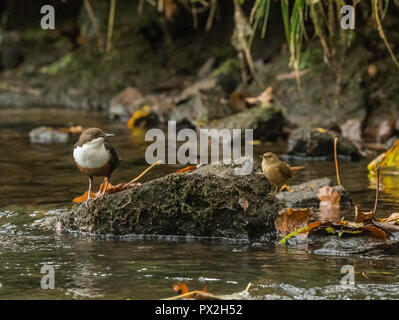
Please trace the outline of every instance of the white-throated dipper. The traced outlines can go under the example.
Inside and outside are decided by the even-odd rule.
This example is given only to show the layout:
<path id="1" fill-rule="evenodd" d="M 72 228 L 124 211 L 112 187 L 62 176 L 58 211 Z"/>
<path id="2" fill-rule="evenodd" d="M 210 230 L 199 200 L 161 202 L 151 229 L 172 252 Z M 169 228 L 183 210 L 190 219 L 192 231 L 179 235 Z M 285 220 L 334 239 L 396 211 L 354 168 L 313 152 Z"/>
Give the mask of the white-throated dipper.
<path id="1" fill-rule="evenodd" d="M 86 174 L 89 178 L 89 183 L 88 200 L 90 199 L 91 187 L 92 187 L 93 177 L 98 176 L 102 176 L 106 178 L 106 184 L 102 194 L 104 195 L 110 181 L 112 173 L 119 164 L 119 158 L 114 148 L 104 140 L 106 138 L 114 135 L 104 133 L 100 128 L 89 128 L 82 132 L 78 141 L 74 146 L 73 157 L 76 164 L 80 171 Z"/>

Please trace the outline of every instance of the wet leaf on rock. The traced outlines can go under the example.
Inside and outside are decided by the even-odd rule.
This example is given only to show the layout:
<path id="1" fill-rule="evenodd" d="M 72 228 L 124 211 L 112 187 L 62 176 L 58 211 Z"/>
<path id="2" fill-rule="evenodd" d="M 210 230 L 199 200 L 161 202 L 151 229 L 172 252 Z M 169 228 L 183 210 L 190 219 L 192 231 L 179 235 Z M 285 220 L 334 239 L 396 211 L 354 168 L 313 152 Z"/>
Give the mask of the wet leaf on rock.
<path id="1" fill-rule="evenodd" d="M 361 223 L 370 220 L 372 220 L 374 216 L 375 212 L 373 211 L 365 212 L 361 211 L 359 206 L 357 205 L 355 205 L 355 222 L 357 223 Z"/>
<path id="2" fill-rule="evenodd" d="M 303 208 L 299 209 L 289 208 L 281 211 L 278 217 L 275 222 L 275 227 L 277 231 L 279 231 L 280 235 L 283 237 L 297 229 L 307 224 L 313 212 L 312 208 Z"/>

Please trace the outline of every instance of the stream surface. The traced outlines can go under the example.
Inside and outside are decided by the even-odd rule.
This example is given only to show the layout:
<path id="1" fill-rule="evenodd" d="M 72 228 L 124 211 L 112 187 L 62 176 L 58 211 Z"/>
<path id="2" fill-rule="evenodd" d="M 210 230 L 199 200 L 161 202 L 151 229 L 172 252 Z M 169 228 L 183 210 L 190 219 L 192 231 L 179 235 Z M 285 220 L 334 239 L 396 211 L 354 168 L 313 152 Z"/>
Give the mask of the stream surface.
<path id="1" fill-rule="evenodd" d="M 130 180 L 148 167 L 144 159 L 145 148 L 144 131 L 137 129 L 132 132 L 123 124 L 107 120 L 101 112 L 88 114 L 82 111 L 30 109 L 26 110 L 0 110 L 0 299 L 159 299 L 176 295 L 172 288 L 173 284 L 184 281 L 190 290 L 200 290 L 207 285 L 208 292 L 218 295 L 232 294 L 237 298 L 266 299 L 399 299 L 399 252 L 359 254 L 348 254 L 343 250 L 331 250 L 340 247 L 341 238 L 330 236 L 327 250 L 313 250 L 311 240 L 292 246 L 251 244 L 225 241 L 193 240 L 179 239 L 163 240 L 96 238 L 66 232 L 60 233 L 45 226 L 44 219 L 58 214 L 71 206 L 72 199 L 87 190 L 89 180 L 76 169 L 72 159 L 73 139 L 66 144 L 34 145 L 30 143 L 29 132 L 32 128 L 43 125 L 64 127 L 72 125 L 95 126 L 115 135 L 111 141 L 123 161 L 112 177 L 113 184 Z M 349 190 L 354 201 L 359 202 L 364 210 L 373 210 L 375 191 L 366 168 L 368 160 L 355 163 L 340 161 L 341 182 Z M 383 177 L 377 216 L 386 217 L 399 209 L 399 178 L 395 176 Z M 316 161 L 297 161 L 289 159 L 290 164 L 305 165 L 307 170 L 299 171 L 289 184 L 296 184 L 320 177 L 328 177 L 335 180 L 334 162 Z M 41 269 L 44 264 L 55 266 L 55 289 L 41 289 Z M 355 287 L 351 288 L 341 286 L 341 268 L 346 265 L 353 266 L 355 271 Z M 163 176 L 183 167 L 162 165 L 152 169 L 140 182 Z M 261 144 L 254 147 L 254 158 L 266 151 L 284 153 L 285 145 Z M 352 246 L 360 246 L 376 240 L 366 238 L 361 241 L 352 240 Z M 354 216 L 350 209 L 341 211 L 341 215 L 348 219 Z M 248 294 L 242 292 L 249 283 L 253 283 Z M 100 178 L 95 178 L 94 190 L 98 189 Z"/>

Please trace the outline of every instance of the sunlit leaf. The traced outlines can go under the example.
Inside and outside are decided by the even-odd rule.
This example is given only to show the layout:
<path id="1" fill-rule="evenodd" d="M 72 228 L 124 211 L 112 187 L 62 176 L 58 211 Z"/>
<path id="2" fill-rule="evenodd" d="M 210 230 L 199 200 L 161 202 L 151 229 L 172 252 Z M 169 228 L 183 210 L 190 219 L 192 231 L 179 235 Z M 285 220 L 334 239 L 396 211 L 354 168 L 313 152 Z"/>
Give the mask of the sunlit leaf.
<path id="1" fill-rule="evenodd" d="M 151 110 L 150 106 L 147 105 L 143 107 L 135 112 L 134 113 L 127 123 L 127 127 L 130 129 L 134 128 L 136 121 L 139 119 L 147 117 L 151 112 Z"/>

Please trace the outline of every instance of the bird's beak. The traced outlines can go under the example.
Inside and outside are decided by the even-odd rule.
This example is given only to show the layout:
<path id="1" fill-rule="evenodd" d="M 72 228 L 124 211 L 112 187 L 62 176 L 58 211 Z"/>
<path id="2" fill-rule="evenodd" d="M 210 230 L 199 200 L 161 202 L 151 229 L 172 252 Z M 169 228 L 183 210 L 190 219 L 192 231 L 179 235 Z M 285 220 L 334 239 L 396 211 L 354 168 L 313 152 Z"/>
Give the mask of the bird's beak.
<path id="1" fill-rule="evenodd" d="M 263 158 L 263 156 L 261 155 L 258 157 Z"/>
<path id="2" fill-rule="evenodd" d="M 105 132 L 105 137 L 110 137 L 114 136 L 114 134 L 106 133 Z"/>

